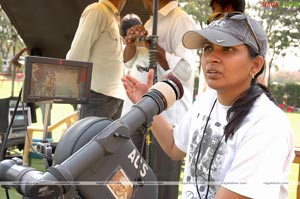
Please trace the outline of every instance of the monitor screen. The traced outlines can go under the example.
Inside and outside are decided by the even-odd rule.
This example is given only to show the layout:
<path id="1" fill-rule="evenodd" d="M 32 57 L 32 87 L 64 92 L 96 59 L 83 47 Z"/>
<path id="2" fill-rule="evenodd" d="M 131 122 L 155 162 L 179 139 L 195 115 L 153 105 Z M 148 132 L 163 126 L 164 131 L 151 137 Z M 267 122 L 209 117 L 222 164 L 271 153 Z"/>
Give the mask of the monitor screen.
<path id="1" fill-rule="evenodd" d="M 55 103 L 60 103 L 83 104 L 88 103 L 91 80 L 92 67 L 92 63 L 86 62 L 66 60 L 55 58 L 44 57 L 34 56 L 27 56 L 25 59 L 25 73 L 23 95 L 23 101 L 28 102 L 51 101 Z"/>

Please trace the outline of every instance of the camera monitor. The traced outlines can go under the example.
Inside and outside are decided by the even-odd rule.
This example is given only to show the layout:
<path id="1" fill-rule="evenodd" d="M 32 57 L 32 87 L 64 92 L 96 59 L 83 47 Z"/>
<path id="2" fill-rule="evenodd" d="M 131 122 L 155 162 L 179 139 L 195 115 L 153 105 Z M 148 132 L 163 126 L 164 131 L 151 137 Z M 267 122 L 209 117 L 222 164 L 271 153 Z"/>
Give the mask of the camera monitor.
<path id="1" fill-rule="evenodd" d="M 25 74 L 23 96 L 23 101 L 26 102 L 53 101 L 51 102 L 58 103 L 83 104 L 88 103 L 91 80 L 92 67 L 92 63 L 88 62 L 74 61 L 55 58 L 44 57 L 36 56 L 27 56 L 25 59 Z"/>

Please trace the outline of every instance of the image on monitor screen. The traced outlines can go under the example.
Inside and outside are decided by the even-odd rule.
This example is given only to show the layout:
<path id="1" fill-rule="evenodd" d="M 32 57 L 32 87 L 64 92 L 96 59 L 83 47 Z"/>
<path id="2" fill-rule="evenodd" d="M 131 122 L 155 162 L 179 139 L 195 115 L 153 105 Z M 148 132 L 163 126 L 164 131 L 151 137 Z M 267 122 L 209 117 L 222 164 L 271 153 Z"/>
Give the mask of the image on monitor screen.
<path id="1" fill-rule="evenodd" d="M 43 57 L 28 56 L 25 60 L 25 77 L 24 82 L 23 101 L 27 102 L 48 101 L 52 101 L 56 103 L 88 103 L 92 68 L 92 63 L 58 59 L 53 58 Z"/>

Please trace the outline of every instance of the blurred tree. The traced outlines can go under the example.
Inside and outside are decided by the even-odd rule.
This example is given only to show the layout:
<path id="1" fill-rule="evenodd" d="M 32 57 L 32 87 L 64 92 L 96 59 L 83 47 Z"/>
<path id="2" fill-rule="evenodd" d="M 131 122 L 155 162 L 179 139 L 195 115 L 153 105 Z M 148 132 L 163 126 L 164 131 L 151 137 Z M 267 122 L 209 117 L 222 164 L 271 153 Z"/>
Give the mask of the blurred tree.
<path id="1" fill-rule="evenodd" d="M 275 1 L 271 3 L 269 2 L 261 2 L 256 4 L 252 4 L 248 3 L 247 8 L 252 11 L 251 13 L 261 21 L 267 35 L 269 44 L 268 59 L 267 67 L 270 73 L 271 68 L 274 64 L 274 60 L 279 59 L 285 56 L 285 50 L 290 47 L 295 47 L 299 49 L 300 43 L 300 35 L 299 31 L 300 27 L 300 2 L 292 0 L 286 0 L 282 1 Z M 300 53 L 300 51 L 294 51 L 295 55 Z M 271 78 L 267 78 L 267 82 L 269 82 Z"/>
<path id="2" fill-rule="evenodd" d="M 24 48 L 24 45 L 21 39 L 16 31 L 14 27 L 9 20 L 3 9 L 0 6 L 0 51 L 2 59 L 8 59 L 10 54 L 15 55 L 15 54 L 16 51 L 22 48 Z"/>
<path id="3" fill-rule="evenodd" d="M 212 11 L 209 5 L 210 4 L 210 0 L 178 0 L 180 6 L 188 13 L 193 16 L 196 22 L 199 23 L 201 29 L 205 27 L 208 17 L 211 15 Z"/>
<path id="4" fill-rule="evenodd" d="M 295 83 L 300 83 L 300 71 L 278 71 L 273 73 L 270 79 L 271 81 L 269 82 L 276 82 L 284 85 L 290 83 L 290 84 Z"/>

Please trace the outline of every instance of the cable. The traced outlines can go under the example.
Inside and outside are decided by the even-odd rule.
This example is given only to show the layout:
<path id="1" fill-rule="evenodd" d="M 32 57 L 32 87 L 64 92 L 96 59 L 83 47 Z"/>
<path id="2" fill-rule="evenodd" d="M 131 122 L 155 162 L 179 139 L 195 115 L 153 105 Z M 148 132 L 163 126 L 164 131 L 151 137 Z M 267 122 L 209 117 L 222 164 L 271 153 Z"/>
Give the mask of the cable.
<path id="1" fill-rule="evenodd" d="M 8 193 L 8 188 L 6 187 L 4 187 L 7 199 L 10 199 L 9 192 Z"/>
<path id="2" fill-rule="evenodd" d="M 208 124 L 211 116 L 211 114 L 214 108 L 217 101 L 217 100 L 216 98 L 211 108 L 205 124 L 205 126 L 203 130 L 202 137 L 201 139 L 199 148 L 195 164 L 195 183 L 198 195 L 200 199 L 202 198 L 200 194 L 200 192 L 199 188 L 197 184 L 197 166 L 199 159 L 202 146 L 204 135 L 205 137 L 205 134 L 207 127 Z M 207 194 L 206 197 L 207 199 Z"/>
<path id="3" fill-rule="evenodd" d="M 6 155 L 6 147 L 10 131 L 11 131 L 12 125 L 16 114 L 20 99 L 21 99 L 21 97 L 23 86 L 20 90 L 19 94 L 14 110 L 13 114 L 8 127 L 6 132 L 4 138 L 1 148 L 0 157 L 0 161 L 4 160 Z"/>
<path id="4" fill-rule="evenodd" d="M 139 172 L 138 172 L 139 170 L 138 169 L 142 167 L 142 163 L 141 159 L 143 158 L 144 148 L 145 150 L 146 138 L 149 132 L 151 131 L 148 131 L 148 129 L 150 125 L 148 126 L 144 124 L 142 125 L 144 128 L 144 133 L 142 145 L 140 149 L 140 153 L 141 157 L 139 158 L 141 158 L 139 162 L 138 167 L 136 170 L 136 175 L 135 179 L 136 183 L 138 181 L 142 181 L 142 178 L 139 177 Z M 132 198 L 135 194 L 137 190 L 137 186 L 140 186 L 135 184 L 133 190 Z"/>

